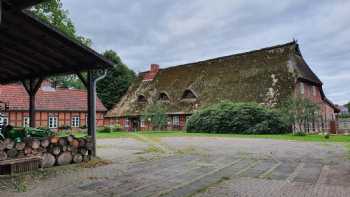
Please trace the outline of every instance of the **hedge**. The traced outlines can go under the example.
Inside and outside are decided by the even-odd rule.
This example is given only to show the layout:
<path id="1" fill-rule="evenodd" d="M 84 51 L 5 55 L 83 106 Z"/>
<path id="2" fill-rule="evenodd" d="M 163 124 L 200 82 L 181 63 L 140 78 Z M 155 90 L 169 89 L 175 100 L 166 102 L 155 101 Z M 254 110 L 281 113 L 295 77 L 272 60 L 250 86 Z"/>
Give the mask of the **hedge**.
<path id="1" fill-rule="evenodd" d="M 221 103 L 214 105 L 208 107 L 194 113 L 189 119 L 186 124 L 186 128 L 187 132 L 195 132 L 218 133 L 249 134 L 280 134 L 288 132 L 287 125 L 282 119 L 280 114 L 278 112 L 255 103 L 244 103 L 222 102 Z"/>

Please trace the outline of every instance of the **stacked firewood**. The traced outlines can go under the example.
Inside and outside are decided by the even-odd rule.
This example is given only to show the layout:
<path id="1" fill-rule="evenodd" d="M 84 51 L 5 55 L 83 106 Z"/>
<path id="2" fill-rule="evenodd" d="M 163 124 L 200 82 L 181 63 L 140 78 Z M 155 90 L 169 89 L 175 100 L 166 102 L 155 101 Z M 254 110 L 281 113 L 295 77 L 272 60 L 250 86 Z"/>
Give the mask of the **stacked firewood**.
<path id="1" fill-rule="evenodd" d="M 46 138 L 39 139 L 35 138 L 25 138 L 20 142 L 16 142 L 8 138 L 4 140 L 0 141 L 0 161 L 8 159 L 24 158 L 30 156 L 42 156 L 42 167 L 50 167 L 56 165 L 66 165 L 72 163 L 80 163 L 84 161 L 88 161 L 90 158 L 89 153 L 93 148 L 93 144 L 90 138 L 76 138 L 71 135 L 70 136 L 64 137 L 53 136 Z"/>

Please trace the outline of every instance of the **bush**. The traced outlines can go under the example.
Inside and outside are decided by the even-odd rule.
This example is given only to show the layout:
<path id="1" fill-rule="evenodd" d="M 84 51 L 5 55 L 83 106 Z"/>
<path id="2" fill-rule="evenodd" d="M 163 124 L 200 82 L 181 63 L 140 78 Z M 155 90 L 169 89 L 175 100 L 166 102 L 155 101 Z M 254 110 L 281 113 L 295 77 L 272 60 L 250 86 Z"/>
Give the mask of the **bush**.
<path id="1" fill-rule="evenodd" d="M 60 130 L 71 130 L 71 126 L 69 125 L 64 125 L 57 128 Z"/>
<path id="2" fill-rule="evenodd" d="M 119 132 L 123 130 L 123 129 L 120 124 L 117 124 L 112 127 L 113 132 Z"/>
<path id="3" fill-rule="evenodd" d="M 111 133 L 112 132 L 112 128 L 108 126 L 107 126 L 103 127 L 103 128 L 98 130 L 99 133 Z"/>
<path id="4" fill-rule="evenodd" d="M 255 103 L 241 103 L 224 102 L 208 107 L 195 113 L 191 116 L 187 122 L 186 127 L 187 132 L 197 132 L 220 133 L 249 134 L 278 134 L 285 133 L 288 131 L 286 123 L 282 119 L 279 113 L 268 108 L 259 105 Z"/>
<path id="5" fill-rule="evenodd" d="M 303 132 L 298 131 L 298 132 L 293 133 L 293 136 L 306 136 L 306 134 L 307 133 Z"/>

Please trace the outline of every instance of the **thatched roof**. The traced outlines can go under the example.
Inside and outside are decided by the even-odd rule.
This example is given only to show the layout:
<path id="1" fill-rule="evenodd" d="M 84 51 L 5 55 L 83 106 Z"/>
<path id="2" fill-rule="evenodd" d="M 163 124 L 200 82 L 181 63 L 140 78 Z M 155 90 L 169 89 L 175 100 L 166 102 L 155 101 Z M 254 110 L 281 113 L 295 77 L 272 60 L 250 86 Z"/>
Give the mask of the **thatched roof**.
<path id="1" fill-rule="evenodd" d="M 199 108 L 204 107 L 225 100 L 245 102 L 251 101 L 273 105 L 278 103 L 292 94 L 297 80 L 302 80 L 321 87 L 322 83 L 305 62 L 301 54 L 297 43 L 293 41 L 289 43 L 244 53 L 238 54 L 182 65 L 161 69 L 159 71 L 153 80 L 143 80 L 145 75 L 148 76 L 147 72 L 141 73 L 138 78 L 129 89 L 120 102 L 106 115 L 110 117 L 135 115 L 142 114 L 146 105 L 158 102 L 163 102 L 167 107 L 169 113 L 190 113 Z M 192 94 L 197 98 L 193 99 L 183 98 L 185 91 Z M 160 101 L 160 95 L 169 97 L 169 101 Z M 141 97 L 146 98 L 146 102 L 140 100 Z"/>

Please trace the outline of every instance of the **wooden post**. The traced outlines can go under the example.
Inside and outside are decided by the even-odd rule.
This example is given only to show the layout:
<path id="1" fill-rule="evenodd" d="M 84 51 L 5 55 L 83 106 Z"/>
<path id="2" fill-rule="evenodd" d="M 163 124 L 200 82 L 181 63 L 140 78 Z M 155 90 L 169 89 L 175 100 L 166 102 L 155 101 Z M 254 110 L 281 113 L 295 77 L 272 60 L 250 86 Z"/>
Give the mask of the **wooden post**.
<path id="1" fill-rule="evenodd" d="M 43 80 L 41 79 L 31 79 L 27 80 L 21 81 L 26 90 L 29 96 L 29 111 L 30 123 L 30 127 L 35 128 L 36 121 L 35 116 L 36 111 L 35 108 L 35 96 L 40 87 Z"/>
<path id="2" fill-rule="evenodd" d="M 87 122 L 88 128 L 88 134 L 91 138 L 92 142 L 91 154 L 94 158 L 96 155 L 96 96 L 96 84 L 97 82 L 105 77 L 107 73 L 107 71 L 99 70 L 103 72 L 104 73 L 97 73 L 100 71 L 89 70 L 87 73 L 87 77 L 84 77 L 81 73 L 77 73 L 78 76 L 83 83 L 87 89 L 88 93 L 88 124 Z"/>
<path id="3" fill-rule="evenodd" d="M 88 134 L 92 139 L 93 143 L 93 147 L 91 153 L 91 154 L 94 158 L 96 155 L 96 85 L 94 75 L 94 74 L 90 69 L 87 74 L 87 80 L 88 88 L 87 86 L 88 92 Z"/>
<path id="4" fill-rule="evenodd" d="M 3 9 L 2 0 L 0 0 L 0 26 L 2 22 Z"/>

